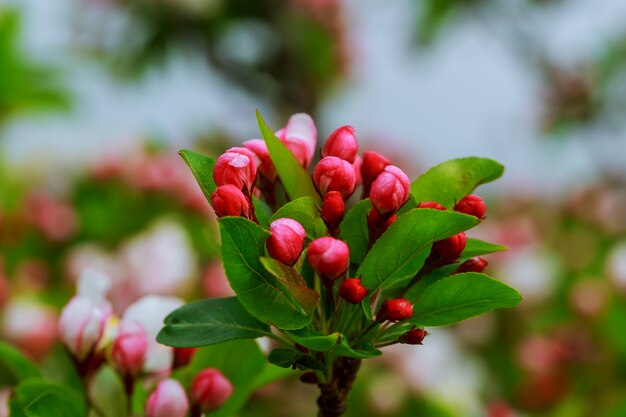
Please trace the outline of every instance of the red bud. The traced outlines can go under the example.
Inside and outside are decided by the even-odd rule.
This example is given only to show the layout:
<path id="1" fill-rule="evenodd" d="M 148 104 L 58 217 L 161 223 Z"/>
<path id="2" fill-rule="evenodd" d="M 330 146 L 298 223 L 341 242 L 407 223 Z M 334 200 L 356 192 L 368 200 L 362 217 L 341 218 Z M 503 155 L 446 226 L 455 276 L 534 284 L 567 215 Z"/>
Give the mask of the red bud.
<path id="1" fill-rule="evenodd" d="M 176 347 L 178 348 L 174 348 L 174 363 L 173 368 L 176 368 L 184 366 L 190 363 L 198 348 L 180 348 Z"/>
<path id="2" fill-rule="evenodd" d="M 235 186 L 241 190 L 246 190 L 250 196 L 255 184 L 257 168 L 256 167 L 256 160 L 254 154 L 247 149 L 238 147 L 235 147 L 228 150 L 217 159 L 213 173 L 213 178 L 217 186 L 230 184 Z"/>
<path id="3" fill-rule="evenodd" d="M 488 265 L 488 261 L 481 257 L 475 257 L 477 258 L 472 258 L 464 262 L 456 269 L 455 273 L 476 272 L 481 273 Z"/>
<path id="4" fill-rule="evenodd" d="M 314 270 L 323 277 L 329 279 L 335 279 L 346 271 L 349 265 L 349 249 L 347 244 L 340 240 L 326 236 L 315 240 L 310 244 L 307 250 L 307 260 Z"/>
<path id="5" fill-rule="evenodd" d="M 395 166 L 389 165 L 383 171 L 374 182 L 371 187 L 370 195 L 370 199 L 373 205 L 378 211 L 382 215 L 396 212 L 407 200 L 410 187 L 409 179 L 404 172 Z"/>
<path id="6" fill-rule="evenodd" d="M 400 336 L 399 341 L 400 343 L 414 345 L 421 345 L 425 337 L 429 333 L 423 329 L 416 329 L 409 331 Z"/>
<path id="7" fill-rule="evenodd" d="M 119 328 L 119 333 L 112 344 L 111 353 L 111 358 L 116 367 L 122 374 L 134 376 L 138 374 L 142 369 L 148 348 L 148 342 L 146 332 L 142 326 L 132 322 L 127 323 L 122 323 Z"/>
<path id="8" fill-rule="evenodd" d="M 340 192 L 336 191 L 330 191 L 324 196 L 322 208 L 322 217 L 328 225 L 336 225 L 343 219 L 345 207 L 345 204 Z"/>
<path id="9" fill-rule="evenodd" d="M 389 217 L 385 217 L 381 216 L 375 208 L 372 208 L 368 216 L 368 226 L 371 231 L 377 231 L 379 236 L 386 231 L 397 219 L 397 215 L 395 214 Z"/>
<path id="10" fill-rule="evenodd" d="M 245 142 L 244 143 L 245 148 L 253 152 L 257 159 L 257 168 L 260 173 L 271 182 L 275 181 L 277 174 L 276 170 L 264 140 L 258 139 L 253 139 Z"/>
<path id="11" fill-rule="evenodd" d="M 367 151 L 363 153 L 363 159 L 361 167 L 361 173 L 363 180 L 364 184 L 370 184 L 374 182 L 378 176 L 383 171 L 386 166 L 391 165 L 391 161 L 382 155 L 376 152 L 372 151 Z"/>
<path id="12" fill-rule="evenodd" d="M 230 398 L 233 392 L 233 385 L 219 370 L 210 368 L 204 370 L 197 374 L 191 386 L 191 394 L 195 402 L 200 406 L 202 410 L 207 411 L 214 410 L 218 408 L 226 401 Z"/>
<path id="13" fill-rule="evenodd" d="M 216 190 L 211 197 L 213 207 L 218 217 L 229 216 L 241 216 L 248 217 L 249 209 L 249 205 L 248 200 L 237 186 L 229 184 L 218 186 Z"/>
<path id="14" fill-rule="evenodd" d="M 465 233 L 462 232 L 445 239 L 435 242 L 432 246 L 431 252 L 427 261 L 436 266 L 443 266 L 454 262 L 461 256 L 466 244 L 466 238 Z"/>
<path id="15" fill-rule="evenodd" d="M 352 304 L 357 304 L 361 302 L 365 297 L 369 291 L 362 285 L 360 278 L 349 278 L 342 282 L 339 289 L 339 296 L 348 302 Z"/>
<path id="16" fill-rule="evenodd" d="M 436 202 L 423 202 L 418 204 L 417 208 L 428 208 L 445 211 L 446 209 L 445 207 Z"/>
<path id="17" fill-rule="evenodd" d="M 378 313 L 377 317 L 377 321 L 382 322 L 387 320 L 395 322 L 405 320 L 411 317 L 413 313 L 413 307 L 411 303 L 405 299 L 399 298 L 395 299 L 385 300 L 382 305 Z"/>
<path id="18" fill-rule="evenodd" d="M 296 262 L 303 249 L 304 240 L 306 236 L 305 229 L 295 220 L 287 218 L 280 218 L 273 221 L 270 225 L 270 230 L 271 234 L 266 243 L 268 251 L 271 257 L 291 266 Z"/>
<path id="19" fill-rule="evenodd" d="M 479 219 L 483 219 L 485 215 L 487 208 L 484 202 L 481 197 L 472 194 L 465 197 L 458 202 L 455 207 L 455 211 L 463 213 L 477 217 Z"/>
<path id="20" fill-rule="evenodd" d="M 356 182 L 356 177 L 354 167 L 348 162 L 337 157 L 329 156 L 321 159 L 314 169 L 313 174 L 313 179 L 319 191 L 323 195 L 330 191 L 339 191 L 344 199 L 352 194 L 355 188 Z"/>
<path id="21" fill-rule="evenodd" d="M 350 163 L 353 163 L 357 155 L 358 149 L 358 142 L 355 135 L 355 129 L 351 126 L 342 126 L 334 131 L 327 140 L 323 149 L 322 156 L 336 156 Z"/>

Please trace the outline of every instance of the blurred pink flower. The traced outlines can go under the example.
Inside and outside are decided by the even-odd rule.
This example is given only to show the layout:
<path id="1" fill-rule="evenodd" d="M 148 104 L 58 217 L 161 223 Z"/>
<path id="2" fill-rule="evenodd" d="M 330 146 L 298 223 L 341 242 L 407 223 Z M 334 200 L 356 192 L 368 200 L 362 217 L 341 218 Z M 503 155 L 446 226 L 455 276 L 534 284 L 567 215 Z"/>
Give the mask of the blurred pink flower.
<path id="1" fill-rule="evenodd" d="M 9 302 L 5 308 L 2 323 L 2 332 L 5 339 L 18 347 L 26 354 L 36 360 L 43 358 L 50 351 L 56 340 L 57 316 L 55 310 L 34 300 L 26 299 L 16 299 Z"/>
<path id="2" fill-rule="evenodd" d="M 26 197 L 24 203 L 24 211 L 26 219 L 35 227 L 41 231 L 48 239 L 55 241 L 64 241 L 70 238 L 75 232 L 78 227 L 76 214 L 72 206 L 66 202 L 56 198 L 44 191 L 35 191 Z"/>
<path id="3" fill-rule="evenodd" d="M 232 296 L 235 294 L 230 285 L 227 278 L 223 267 L 221 261 L 216 261 L 205 268 L 202 277 L 202 287 L 204 296 L 210 298 L 216 298 Z"/>

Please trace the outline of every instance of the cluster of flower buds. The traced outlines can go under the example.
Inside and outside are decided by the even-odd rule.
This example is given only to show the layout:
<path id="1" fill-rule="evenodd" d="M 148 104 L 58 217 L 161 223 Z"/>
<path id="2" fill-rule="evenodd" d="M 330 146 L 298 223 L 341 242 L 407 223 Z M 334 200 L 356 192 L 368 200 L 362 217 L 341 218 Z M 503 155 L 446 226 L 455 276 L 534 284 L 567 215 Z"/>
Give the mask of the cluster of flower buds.
<path id="1" fill-rule="evenodd" d="M 231 215 L 236 216 L 252 217 L 252 202 L 251 197 L 255 186 L 257 174 L 257 165 L 255 155 L 246 148 L 236 147 L 229 149 L 217 159 L 213 173 L 213 178 L 217 188 L 211 197 L 212 203 L 218 217 Z"/>

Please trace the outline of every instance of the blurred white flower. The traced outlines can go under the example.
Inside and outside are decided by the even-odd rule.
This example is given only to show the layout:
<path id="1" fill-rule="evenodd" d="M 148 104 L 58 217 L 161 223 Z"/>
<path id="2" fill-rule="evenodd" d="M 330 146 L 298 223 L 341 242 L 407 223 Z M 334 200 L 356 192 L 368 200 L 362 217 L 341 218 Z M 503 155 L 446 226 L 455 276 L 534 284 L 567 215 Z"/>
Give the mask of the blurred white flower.
<path id="1" fill-rule="evenodd" d="M 616 287 L 626 293 L 626 240 L 613 247 L 608 257 L 606 266 L 607 272 Z"/>
<path id="2" fill-rule="evenodd" d="M 512 253 L 506 258 L 506 262 L 502 262 L 499 266 L 500 272 L 497 276 L 503 276 L 507 283 L 518 290 L 524 298 L 523 304 L 530 302 L 537 302 L 545 299 L 551 296 L 557 269 L 556 259 L 552 256 L 544 249 L 538 246 L 530 246 L 526 248 L 517 250 Z"/>
<path id="3" fill-rule="evenodd" d="M 158 372 L 165 371 L 171 368 L 173 359 L 173 348 L 159 344 L 156 340 L 156 336 L 162 328 L 164 319 L 169 313 L 183 305 L 184 301 L 175 297 L 168 297 L 152 295 L 142 298 L 127 308 L 122 318 L 122 322 L 133 322 L 142 325 L 146 332 L 148 340 L 148 350 L 144 364 L 144 370 L 147 372 Z"/>
<path id="4" fill-rule="evenodd" d="M 2 323 L 2 333 L 5 339 L 18 346 L 22 350 L 35 359 L 41 358 L 47 353 L 54 343 L 56 339 L 56 334 L 57 316 L 53 309 L 34 300 L 26 299 L 16 299 L 8 303 L 4 311 Z"/>

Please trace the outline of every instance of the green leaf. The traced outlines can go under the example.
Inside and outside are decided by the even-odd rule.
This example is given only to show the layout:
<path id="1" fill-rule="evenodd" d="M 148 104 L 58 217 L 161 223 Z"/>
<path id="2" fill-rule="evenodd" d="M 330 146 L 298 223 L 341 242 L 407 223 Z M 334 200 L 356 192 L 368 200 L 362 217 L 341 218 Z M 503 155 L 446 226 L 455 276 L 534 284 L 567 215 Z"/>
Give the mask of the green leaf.
<path id="1" fill-rule="evenodd" d="M 276 260 L 271 258 L 263 257 L 261 261 L 266 270 L 282 283 L 282 284 L 304 309 L 309 314 L 311 315 L 316 306 L 320 296 L 315 290 L 308 288 L 304 279 L 297 270 Z"/>
<path id="2" fill-rule="evenodd" d="M 313 319 L 285 286 L 282 282 L 266 271 L 260 260 L 265 255 L 265 241 L 269 234 L 258 225 L 242 217 L 224 217 L 218 220 L 222 243 L 222 259 L 228 279 L 239 300 L 246 310 L 259 320 L 282 329 L 297 329 L 305 326 Z"/>
<path id="3" fill-rule="evenodd" d="M 272 211 L 265 201 L 260 200 L 253 196 L 252 199 L 256 217 L 262 227 L 267 228 L 269 227 L 270 219 Z"/>
<path id="4" fill-rule="evenodd" d="M 302 329 L 298 330 L 285 332 L 293 341 L 307 348 L 315 351 L 324 352 L 332 350 L 338 343 L 341 337 L 341 334 L 336 332 L 329 335 L 323 335 L 311 329 Z"/>
<path id="5" fill-rule="evenodd" d="M 272 350 L 268 356 L 268 361 L 273 364 L 282 368 L 293 368 L 294 366 L 301 370 L 314 369 L 323 371 L 325 370 L 323 364 L 316 360 L 310 355 L 289 349 L 283 348 L 277 348 Z"/>
<path id="6" fill-rule="evenodd" d="M 292 200 L 302 197 L 308 196 L 313 198 L 319 200 L 319 196 L 313 184 L 312 179 L 308 172 L 303 168 L 293 154 L 275 135 L 269 128 L 263 120 L 259 111 L 257 110 L 256 114 L 259 127 L 263 138 L 267 145 L 269 153 L 287 193 Z"/>
<path id="7" fill-rule="evenodd" d="M 336 347 L 334 351 L 337 355 L 343 356 L 360 359 L 365 359 L 382 355 L 382 352 L 379 350 L 374 348 L 356 349 L 351 347 L 345 337 L 342 337 L 339 344 Z"/>
<path id="8" fill-rule="evenodd" d="M 443 326 L 453 324 L 498 308 L 508 308 L 516 306 L 522 298 L 516 290 L 483 274 L 477 273 L 461 273 L 442 279 L 429 286 L 414 307 L 414 313 L 409 322 L 425 326 Z"/>
<path id="9" fill-rule="evenodd" d="M 484 241 L 478 239 L 468 238 L 466 242 L 466 246 L 463 252 L 462 256 L 462 260 L 467 260 L 467 259 L 492 253 L 496 252 L 505 251 L 509 249 L 505 246 L 496 244 Z"/>
<path id="10" fill-rule="evenodd" d="M 321 216 L 321 211 L 319 204 L 319 200 L 309 197 L 301 197 L 290 202 L 281 207 L 271 218 L 270 222 L 280 218 L 289 218 L 298 221 L 303 227 L 307 233 L 307 237 L 311 240 L 329 234 Z"/>
<path id="11" fill-rule="evenodd" d="M 359 202 L 346 213 L 345 217 L 340 226 L 340 232 L 342 240 L 346 241 L 350 249 L 350 263 L 360 265 L 366 257 L 369 246 L 369 230 L 367 221 L 368 215 L 372 207 L 369 198 Z"/>
<path id="12" fill-rule="evenodd" d="M 0 342 L 0 385 L 15 385 L 19 382 L 28 378 L 42 376 L 41 372 L 34 363 L 31 362 L 16 349 L 4 342 Z"/>
<path id="13" fill-rule="evenodd" d="M 211 203 L 211 196 L 215 191 L 217 187 L 213 179 L 213 173 L 215 162 L 212 158 L 190 150 L 180 150 L 179 153 L 191 170 L 203 193 L 206 199 Z"/>
<path id="14" fill-rule="evenodd" d="M 72 391 L 58 384 L 31 379 L 23 382 L 18 385 L 15 391 L 15 398 L 11 400 L 11 415 L 23 415 L 27 417 L 83 417 L 86 413 L 86 405 L 83 397 Z"/>
<path id="15" fill-rule="evenodd" d="M 414 209 L 396 220 L 388 230 L 376 242 L 363 263 L 357 274 L 363 276 L 362 284 L 370 290 L 370 294 L 379 288 L 390 288 L 398 285 L 408 280 L 416 274 L 423 265 L 429 253 L 428 247 L 434 242 L 464 231 L 478 224 L 479 220 L 472 216 L 450 211 L 443 211 L 431 209 Z"/>
<path id="16" fill-rule="evenodd" d="M 119 374 L 111 367 L 106 365 L 101 367 L 89 385 L 89 395 L 95 407 L 99 409 L 103 415 L 100 417 L 118 417 L 127 415 L 127 397 L 125 393 L 123 382 Z"/>
<path id="17" fill-rule="evenodd" d="M 158 342 L 166 345 L 178 347 L 195 347 L 211 345 L 237 339 L 251 339 L 266 336 L 270 331 L 269 326 L 252 317 L 235 297 L 224 298 L 201 300 L 184 305 L 168 315 L 165 319 L 165 325 L 156 338 Z"/>
<path id="18" fill-rule="evenodd" d="M 202 348 L 196 353 L 188 366 L 175 373 L 174 377 L 181 381 L 182 385 L 189 390 L 193 380 L 197 373 L 207 368 L 215 368 L 221 371 L 230 381 L 234 387 L 233 395 L 217 410 L 210 412 L 210 417 L 234 417 L 244 405 L 253 391 L 255 382 L 267 366 L 265 356 L 255 341 L 251 340 L 236 340 L 238 341 L 227 342 Z"/>
<path id="19" fill-rule="evenodd" d="M 447 161 L 430 169 L 411 184 L 411 193 L 418 202 L 434 201 L 450 209 L 461 199 L 472 192 L 479 185 L 495 180 L 502 175 L 504 168 L 501 164 L 491 159 L 474 157 L 468 157 Z"/>

